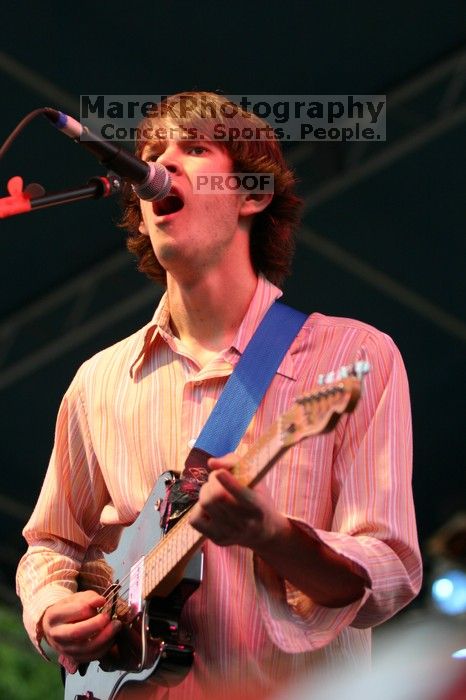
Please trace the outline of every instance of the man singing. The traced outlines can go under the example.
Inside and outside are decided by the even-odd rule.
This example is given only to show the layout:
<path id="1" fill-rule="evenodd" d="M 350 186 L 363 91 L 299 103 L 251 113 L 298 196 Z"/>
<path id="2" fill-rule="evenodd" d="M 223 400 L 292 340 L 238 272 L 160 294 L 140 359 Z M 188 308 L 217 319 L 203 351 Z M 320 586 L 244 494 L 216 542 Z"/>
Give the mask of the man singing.
<path id="1" fill-rule="evenodd" d="M 180 469 L 262 318 L 277 298 L 290 267 L 299 201 L 294 192 L 295 180 L 269 127 L 253 114 L 223 109 L 225 97 L 197 92 L 171 96 L 154 116 L 147 118 L 135 153 L 143 159 L 163 163 L 172 177 L 170 196 L 159 202 L 140 201 L 128 190 L 123 221 L 129 231 L 128 248 L 139 257 L 139 269 L 167 289 L 152 318 L 143 328 L 82 364 L 71 384 L 59 410 L 53 453 L 38 503 L 24 531 L 29 547 L 18 568 L 18 590 L 23 603 L 25 626 L 36 647 L 50 646 L 70 674 L 82 663 L 101 658 L 112 646 L 122 623 L 104 609 L 105 597 L 92 590 L 77 589 L 81 569 L 97 567 L 103 553 L 117 548 L 119 527 L 133 523 L 163 471 Z M 335 669 L 350 663 L 360 672 L 369 658 L 371 628 L 390 618 L 418 593 L 422 577 L 411 490 L 411 425 L 408 386 L 400 354 L 389 337 L 363 322 L 311 313 L 289 347 L 234 455 L 209 460 L 210 473 L 191 516 L 191 525 L 205 536 L 203 580 L 184 605 L 179 626 L 195 648 L 195 662 L 183 682 L 169 689 L 151 681 L 122 688 L 117 697 L 179 700 L 264 698 L 305 674 Z M 240 484 L 229 469 L 298 396 L 315 386 L 319 376 L 362 359 L 371 363 L 362 398 L 353 413 L 343 415 L 334 431 L 301 442 L 285 453 L 253 491 Z M 272 173 L 275 192 L 194 191 L 198 174 Z M 252 127 L 266 137 L 217 139 L 216 133 Z"/>

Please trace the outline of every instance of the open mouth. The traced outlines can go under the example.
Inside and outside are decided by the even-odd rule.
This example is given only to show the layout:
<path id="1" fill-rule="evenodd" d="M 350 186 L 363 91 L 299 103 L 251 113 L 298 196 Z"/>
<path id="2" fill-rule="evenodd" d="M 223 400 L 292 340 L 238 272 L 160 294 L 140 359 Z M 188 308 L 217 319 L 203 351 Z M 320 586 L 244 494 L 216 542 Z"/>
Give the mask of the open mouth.
<path id="1" fill-rule="evenodd" d="M 182 209 L 184 205 L 184 203 L 180 196 L 174 193 L 171 193 L 166 197 L 162 200 L 153 202 L 153 209 L 156 216 L 166 216 L 170 214 L 174 214 Z"/>

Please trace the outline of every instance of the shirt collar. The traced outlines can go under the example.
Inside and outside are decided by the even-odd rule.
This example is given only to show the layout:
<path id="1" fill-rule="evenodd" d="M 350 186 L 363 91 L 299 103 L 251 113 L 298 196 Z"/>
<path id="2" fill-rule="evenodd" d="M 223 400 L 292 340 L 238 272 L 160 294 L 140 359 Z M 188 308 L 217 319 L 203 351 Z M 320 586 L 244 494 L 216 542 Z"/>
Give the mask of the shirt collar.
<path id="1" fill-rule="evenodd" d="M 263 275 L 259 275 L 255 292 L 241 324 L 230 348 L 224 352 L 224 356 L 232 365 L 236 364 L 241 356 L 260 322 L 271 305 L 282 296 L 282 291 L 266 279 Z M 168 342 L 173 336 L 170 326 L 170 316 L 167 291 L 161 299 L 149 324 L 143 330 L 143 341 L 136 351 L 140 351 L 135 356 L 130 368 L 131 378 L 144 364 L 158 341 L 162 340 Z M 285 355 L 277 371 L 278 373 L 291 379 L 296 380 L 292 355 L 294 351 L 293 345 Z"/>
<path id="2" fill-rule="evenodd" d="M 171 333 L 169 322 L 170 317 L 168 305 L 168 296 L 166 291 L 162 296 L 151 320 L 146 326 L 141 329 L 143 338 L 142 343 L 138 345 L 135 355 L 129 370 L 131 378 L 140 370 L 148 358 L 158 336 L 162 334 Z"/>

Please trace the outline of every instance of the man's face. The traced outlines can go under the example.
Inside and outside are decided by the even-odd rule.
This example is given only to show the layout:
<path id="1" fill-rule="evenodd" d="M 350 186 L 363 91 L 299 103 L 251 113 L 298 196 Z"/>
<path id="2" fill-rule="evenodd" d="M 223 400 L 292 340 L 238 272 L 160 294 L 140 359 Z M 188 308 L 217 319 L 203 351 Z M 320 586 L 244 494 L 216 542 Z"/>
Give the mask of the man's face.
<path id="1" fill-rule="evenodd" d="M 169 170 L 173 182 L 169 196 L 160 202 L 140 201 L 142 217 L 140 231 L 150 237 L 155 254 L 162 266 L 170 273 L 189 270 L 201 274 L 213 266 L 224 264 L 226 260 L 234 261 L 237 250 L 248 250 L 244 245 L 247 232 L 238 225 L 245 195 L 218 192 L 198 194 L 193 191 L 197 176 L 204 173 L 232 173 L 232 160 L 228 153 L 217 144 L 208 140 L 190 141 L 181 139 L 168 141 L 162 153 L 158 145 L 147 144 L 142 153 L 143 160 L 149 161 L 156 160 Z"/>

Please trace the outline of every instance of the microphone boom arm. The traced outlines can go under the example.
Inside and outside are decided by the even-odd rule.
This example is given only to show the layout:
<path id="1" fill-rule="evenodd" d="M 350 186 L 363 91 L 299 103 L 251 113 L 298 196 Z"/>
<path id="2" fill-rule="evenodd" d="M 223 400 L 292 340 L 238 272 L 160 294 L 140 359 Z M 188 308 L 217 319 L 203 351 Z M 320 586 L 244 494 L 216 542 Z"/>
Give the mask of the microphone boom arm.
<path id="1" fill-rule="evenodd" d="M 94 176 L 85 185 L 43 194 L 32 198 L 27 191 L 22 191 L 22 179 L 17 177 L 11 178 L 8 184 L 8 189 L 10 196 L 0 198 L 0 219 L 36 210 L 87 199 L 99 199 L 111 196 L 121 191 L 121 178 L 113 173 L 108 173 L 107 176 Z"/>

